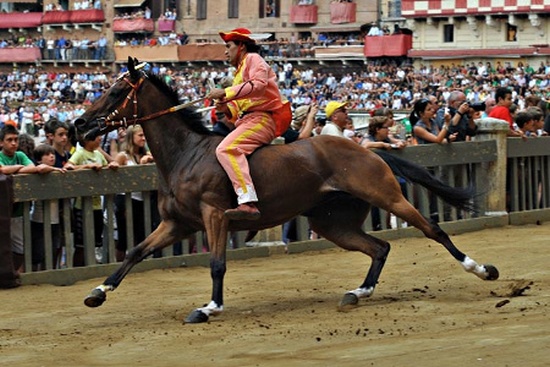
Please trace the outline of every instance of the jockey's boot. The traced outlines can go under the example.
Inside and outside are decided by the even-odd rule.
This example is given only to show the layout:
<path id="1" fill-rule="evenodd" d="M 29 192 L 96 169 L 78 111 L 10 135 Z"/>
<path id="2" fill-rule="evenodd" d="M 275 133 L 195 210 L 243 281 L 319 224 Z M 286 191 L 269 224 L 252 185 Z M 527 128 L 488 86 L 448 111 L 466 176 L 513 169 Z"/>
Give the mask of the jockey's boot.
<path id="1" fill-rule="evenodd" d="M 234 209 L 229 209 L 224 212 L 224 214 L 228 219 L 233 220 L 256 220 L 260 218 L 261 214 L 259 210 L 254 202 L 250 202 L 241 204 L 236 208 Z"/>

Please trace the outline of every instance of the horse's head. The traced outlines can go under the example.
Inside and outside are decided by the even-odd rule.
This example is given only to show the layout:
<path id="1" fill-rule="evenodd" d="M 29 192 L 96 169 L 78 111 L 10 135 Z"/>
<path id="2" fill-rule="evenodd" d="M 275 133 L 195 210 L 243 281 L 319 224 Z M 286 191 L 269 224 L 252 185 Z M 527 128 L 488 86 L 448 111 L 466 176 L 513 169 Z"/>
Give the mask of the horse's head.
<path id="1" fill-rule="evenodd" d="M 143 64 L 139 64 L 137 59 L 128 57 L 128 71 L 119 76 L 115 83 L 95 102 L 89 107 L 85 113 L 74 121 L 78 135 L 90 138 L 104 134 L 120 126 L 125 126 L 133 123 L 132 121 L 137 118 L 137 94 L 143 82 L 147 77 L 146 73 L 142 70 Z"/>

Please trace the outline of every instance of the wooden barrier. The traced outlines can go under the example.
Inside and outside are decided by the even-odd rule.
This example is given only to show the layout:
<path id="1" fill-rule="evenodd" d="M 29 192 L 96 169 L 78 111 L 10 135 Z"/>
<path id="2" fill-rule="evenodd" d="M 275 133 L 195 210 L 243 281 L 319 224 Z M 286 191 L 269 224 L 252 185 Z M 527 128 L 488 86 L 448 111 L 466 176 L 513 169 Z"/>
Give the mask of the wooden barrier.
<path id="1" fill-rule="evenodd" d="M 548 183 L 550 174 L 549 157 L 545 143 L 541 138 L 526 149 L 528 143 L 502 138 L 506 133 L 499 122 L 481 120 L 479 124 L 479 133 L 474 142 L 417 146 L 393 152 L 403 158 L 428 167 L 444 166 L 459 169 L 467 166 L 474 180 L 469 183 L 476 186 L 477 191 L 487 194 L 479 198 L 479 216 L 465 216 L 464 220 L 442 223 L 443 228 L 452 225 L 454 231 L 476 230 L 488 226 L 507 225 L 511 220 L 503 206 L 506 202 L 506 161 L 508 157 L 542 156 L 546 165 L 538 170 L 542 183 Z M 54 284 L 69 284 L 74 281 L 107 274 L 117 266 L 113 258 L 114 240 L 110 232 L 114 230 L 112 222 L 112 198 L 115 194 L 142 191 L 149 192 L 155 190 L 158 184 L 155 164 L 121 168 L 117 171 L 103 170 L 99 172 L 86 170 L 69 172 L 65 174 L 33 175 L 13 175 L 13 201 L 22 202 L 29 208 L 31 202 L 38 200 L 63 200 L 65 208 L 69 207 L 71 198 L 101 195 L 105 197 L 107 217 L 106 221 L 107 235 L 107 265 L 96 265 L 93 256 L 93 239 L 85 239 L 89 264 L 83 268 L 72 268 L 72 263 L 67 261 L 65 269 L 51 269 L 46 271 L 25 273 L 20 277 L 24 284 L 50 282 Z M 184 245 L 180 256 L 164 250 L 162 259 L 147 260 L 135 269 L 147 270 L 156 267 L 181 266 L 182 263 L 208 265 L 207 254 L 190 255 L 189 243 Z M 540 204 L 531 216 L 523 213 L 514 217 L 515 224 L 550 219 L 550 202 L 546 188 Z M 323 245 L 326 241 L 309 241 L 307 221 L 300 216 L 297 223 L 299 245 L 293 246 L 291 252 Z M 272 242 L 279 242 L 280 228 L 262 233 L 257 238 Z M 397 236 L 410 235 L 418 231 L 405 227 L 398 220 L 396 229 L 390 231 Z M 417 197 L 419 209 L 423 215 L 427 216 L 427 195 L 420 191 Z M 281 246 L 274 246 L 270 250 L 250 249 L 251 256 L 267 256 L 274 251 L 282 252 Z M 242 233 L 232 238 L 234 242 L 227 245 L 231 248 L 243 248 Z M 70 229 L 66 229 L 66 240 L 64 244 L 68 257 L 72 247 Z M 4 224 L 0 242 L 4 249 L 10 249 Z M 25 248 L 30 250 L 30 231 L 25 230 Z M 2 269 L 2 281 L 9 281 L 9 273 Z M 199 248 L 203 239 L 201 235 L 196 240 Z M 30 265 L 30 254 L 26 253 L 26 264 Z M 2 213 L 6 211 L 4 203 L 0 201 Z M 151 227 L 151 218 L 148 218 L 146 226 Z M 366 230 L 372 229 L 365 225 Z M 523 154 L 517 151 L 523 149 Z"/>

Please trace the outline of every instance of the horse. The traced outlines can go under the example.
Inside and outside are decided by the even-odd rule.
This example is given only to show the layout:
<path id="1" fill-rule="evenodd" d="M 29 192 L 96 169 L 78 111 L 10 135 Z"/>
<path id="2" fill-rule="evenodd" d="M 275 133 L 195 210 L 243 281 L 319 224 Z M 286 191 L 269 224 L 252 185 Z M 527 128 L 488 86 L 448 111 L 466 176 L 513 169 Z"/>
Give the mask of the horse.
<path id="1" fill-rule="evenodd" d="M 223 292 L 226 269 L 226 247 L 228 231 L 257 230 L 273 227 L 300 215 L 306 216 L 311 229 L 343 249 L 361 252 L 372 259 L 364 281 L 358 288 L 346 292 L 339 303 L 340 310 L 358 307 L 360 299 L 372 296 L 390 250 L 390 244 L 363 231 L 362 225 L 373 205 L 392 213 L 423 232 L 425 236 L 441 244 L 465 270 L 484 280 L 496 280 L 500 274 L 494 265 L 480 265 L 457 248 L 446 233 L 435 223 L 428 222 L 403 196 L 394 173 L 424 186 L 453 206 L 471 210 L 472 190 L 468 188 L 455 188 L 445 184 L 421 166 L 387 153 L 376 154 L 345 138 L 329 136 L 309 138 L 286 145 L 272 145 L 259 148 L 248 157 L 252 176 L 258 193 L 261 218 L 255 221 L 245 220 L 231 221 L 224 216 L 225 209 L 236 207 L 236 197 L 226 173 L 216 159 L 215 150 L 223 137 L 215 135 L 204 126 L 202 114 L 194 107 L 179 104 L 177 93 L 157 76 L 138 67 L 138 59 L 128 58 L 128 68 L 85 113 L 74 121 L 79 136 L 94 138 L 121 125 L 141 124 L 157 166 L 159 178 L 158 205 L 162 220 L 160 224 L 145 240 L 129 251 L 119 268 L 85 297 L 84 304 L 96 308 L 105 302 L 107 292 L 115 290 L 133 267 L 152 254 L 199 231 L 205 231 L 211 251 L 210 262 L 212 289 L 210 302 L 195 309 L 183 320 L 187 323 L 202 323 L 223 312 Z"/>

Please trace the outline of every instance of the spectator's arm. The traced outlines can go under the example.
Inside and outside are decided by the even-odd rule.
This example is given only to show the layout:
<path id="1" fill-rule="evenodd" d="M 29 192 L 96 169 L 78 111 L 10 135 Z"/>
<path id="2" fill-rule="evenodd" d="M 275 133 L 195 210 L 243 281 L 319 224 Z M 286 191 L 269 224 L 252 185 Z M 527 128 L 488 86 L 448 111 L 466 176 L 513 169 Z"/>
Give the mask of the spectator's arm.
<path id="1" fill-rule="evenodd" d="M 0 169 L 0 173 L 7 175 L 19 173 L 19 169 L 20 170 L 26 166 L 20 165 L 10 165 L 8 166 L 1 166 Z"/>
<path id="2" fill-rule="evenodd" d="M 315 122 L 315 118 L 318 111 L 318 106 L 315 102 L 314 104 L 312 104 L 307 116 L 306 115 L 306 120 L 299 134 L 298 139 L 298 140 L 308 138 L 312 136 L 312 132 Z"/>

